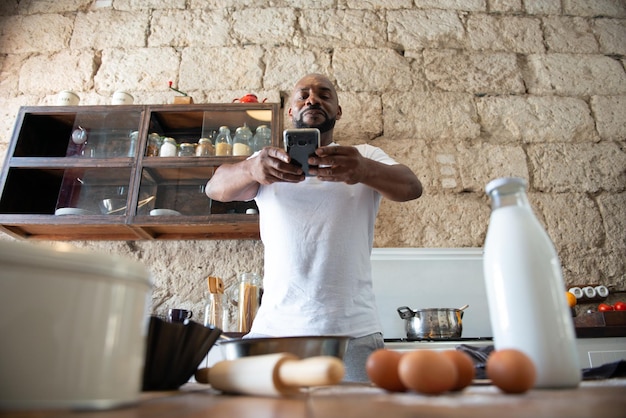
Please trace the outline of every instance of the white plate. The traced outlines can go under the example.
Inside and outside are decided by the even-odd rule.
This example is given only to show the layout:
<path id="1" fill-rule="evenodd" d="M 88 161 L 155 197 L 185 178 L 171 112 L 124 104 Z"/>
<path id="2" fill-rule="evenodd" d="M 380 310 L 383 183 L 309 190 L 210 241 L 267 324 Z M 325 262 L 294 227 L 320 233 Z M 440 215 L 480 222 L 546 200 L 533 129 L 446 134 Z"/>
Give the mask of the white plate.
<path id="1" fill-rule="evenodd" d="M 59 208 L 55 210 L 55 215 L 89 215 L 94 214 L 94 213 L 88 210 L 77 208 L 65 207 L 67 208 Z"/>
<path id="2" fill-rule="evenodd" d="M 168 209 L 154 209 L 150 211 L 150 215 L 153 216 L 179 216 L 182 214 L 179 212 L 174 210 Z"/>

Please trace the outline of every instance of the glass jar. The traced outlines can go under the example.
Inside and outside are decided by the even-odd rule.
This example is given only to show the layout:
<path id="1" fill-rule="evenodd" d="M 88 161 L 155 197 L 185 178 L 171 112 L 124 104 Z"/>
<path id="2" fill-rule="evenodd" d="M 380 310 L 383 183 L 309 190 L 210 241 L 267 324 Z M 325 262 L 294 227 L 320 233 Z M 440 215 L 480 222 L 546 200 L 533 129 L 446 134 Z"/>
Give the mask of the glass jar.
<path id="1" fill-rule="evenodd" d="M 233 141 L 233 156 L 247 156 L 251 155 L 251 151 L 250 142 L 252 138 L 252 132 L 245 123 L 242 127 L 237 128 Z"/>
<path id="2" fill-rule="evenodd" d="M 261 150 L 265 147 L 272 145 L 271 140 L 271 132 L 270 128 L 266 125 L 261 125 L 256 128 L 255 134 L 252 141 L 252 152 L 256 152 Z"/>
<path id="3" fill-rule="evenodd" d="M 221 126 L 215 141 L 215 156 L 231 156 L 232 154 L 233 143 L 228 126 Z"/>
<path id="4" fill-rule="evenodd" d="M 170 137 L 163 138 L 163 142 L 160 149 L 159 154 L 160 157 L 173 157 L 177 156 L 177 143 L 175 139 Z"/>
<path id="5" fill-rule="evenodd" d="M 215 150 L 211 141 L 209 138 L 200 138 L 196 147 L 195 151 L 195 155 L 199 157 L 216 155 L 215 154 Z"/>
<path id="6" fill-rule="evenodd" d="M 159 135 L 155 133 L 151 133 L 148 137 L 148 142 L 146 150 L 146 156 L 159 156 L 159 151 L 162 144 L 162 140 L 160 136 Z"/>
<path id="7" fill-rule="evenodd" d="M 258 309 L 260 307 L 263 290 L 262 289 L 262 279 L 260 275 L 256 273 L 241 273 L 239 281 L 238 308 L 238 332 L 249 332 Z"/>
<path id="8" fill-rule="evenodd" d="M 195 155 L 195 151 L 196 145 L 192 143 L 181 143 L 178 150 L 178 154 L 176 154 L 180 157 L 186 157 L 193 156 Z"/>

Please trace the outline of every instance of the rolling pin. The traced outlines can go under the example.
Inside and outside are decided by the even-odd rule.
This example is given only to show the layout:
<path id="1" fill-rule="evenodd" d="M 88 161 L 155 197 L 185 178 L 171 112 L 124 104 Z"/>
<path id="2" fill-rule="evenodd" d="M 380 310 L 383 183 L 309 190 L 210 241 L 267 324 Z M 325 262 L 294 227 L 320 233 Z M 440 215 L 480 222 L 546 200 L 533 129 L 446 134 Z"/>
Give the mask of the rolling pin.
<path id="1" fill-rule="evenodd" d="M 287 353 L 252 356 L 233 360 L 226 360 L 218 362 L 210 368 L 203 368 L 196 371 L 195 378 L 198 383 L 209 383 L 213 388 L 224 392 L 264 396 L 270 396 L 291 395 L 299 393 L 300 387 L 333 385 L 339 383 L 343 378 L 345 371 L 343 362 L 336 357 L 326 356 L 312 357 L 300 360 L 297 356 Z"/>

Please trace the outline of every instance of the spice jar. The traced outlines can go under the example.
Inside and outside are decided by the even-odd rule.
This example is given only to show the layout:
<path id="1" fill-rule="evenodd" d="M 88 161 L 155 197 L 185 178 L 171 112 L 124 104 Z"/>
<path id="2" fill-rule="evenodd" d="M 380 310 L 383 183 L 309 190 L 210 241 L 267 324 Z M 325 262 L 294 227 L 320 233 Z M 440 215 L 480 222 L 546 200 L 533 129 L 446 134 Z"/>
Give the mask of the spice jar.
<path id="1" fill-rule="evenodd" d="M 242 127 L 237 128 L 233 142 L 233 156 L 247 156 L 251 155 L 250 141 L 252 138 L 252 132 L 245 123 Z"/>
<path id="2" fill-rule="evenodd" d="M 163 143 L 161 146 L 159 154 L 162 157 L 173 157 L 177 156 L 177 144 L 175 139 L 170 137 L 166 137 L 165 139 L 164 137 Z"/>
<path id="3" fill-rule="evenodd" d="M 158 134 L 154 133 L 150 133 L 148 137 L 148 142 L 146 152 L 146 156 L 159 156 L 159 150 L 161 146 L 162 142 L 161 138 Z"/>
<path id="4" fill-rule="evenodd" d="M 206 138 L 200 138 L 196 147 L 195 151 L 195 155 L 199 157 L 206 156 L 211 156 L 215 154 L 215 151 L 212 143 L 210 139 Z"/>
<path id="5" fill-rule="evenodd" d="M 270 128 L 266 125 L 261 125 L 256 128 L 255 134 L 251 142 L 252 152 L 261 151 L 264 147 L 271 146 L 271 132 Z"/>
<path id="6" fill-rule="evenodd" d="M 230 135 L 230 129 L 226 126 L 220 126 L 218 134 L 215 141 L 215 156 L 228 156 L 232 155 L 232 139 Z"/>
<path id="7" fill-rule="evenodd" d="M 195 155 L 195 151 L 196 145 L 192 143 L 181 143 L 179 147 L 178 154 L 179 157 L 186 157 L 193 156 Z"/>

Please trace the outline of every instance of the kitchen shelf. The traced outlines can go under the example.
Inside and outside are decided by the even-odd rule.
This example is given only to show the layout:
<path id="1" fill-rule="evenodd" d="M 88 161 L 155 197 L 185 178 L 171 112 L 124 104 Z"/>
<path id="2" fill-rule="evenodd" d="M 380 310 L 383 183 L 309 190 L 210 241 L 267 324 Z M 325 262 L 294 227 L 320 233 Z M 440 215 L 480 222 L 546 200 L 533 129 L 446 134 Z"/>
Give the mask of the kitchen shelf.
<path id="1" fill-rule="evenodd" d="M 235 129 L 246 124 L 253 132 L 259 125 L 266 125 L 271 129 L 273 146 L 280 146 L 282 127 L 282 110 L 279 103 L 227 104 L 21 107 L 0 176 L 0 231 L 18 238 L 52 240 L 259 239 L 258 210 L 254 202 L 215 202 L 204 195 L 204 186 L 221 164 L 239 162 L 246 158 L 242 156 L 164 157 L 146 155 L 149 134 L 175 138 L 178 144 L 185 142 L 196 143 L 200 137 L 210 137 L 222 126 L 229 126 L 234 137 Z"/>

